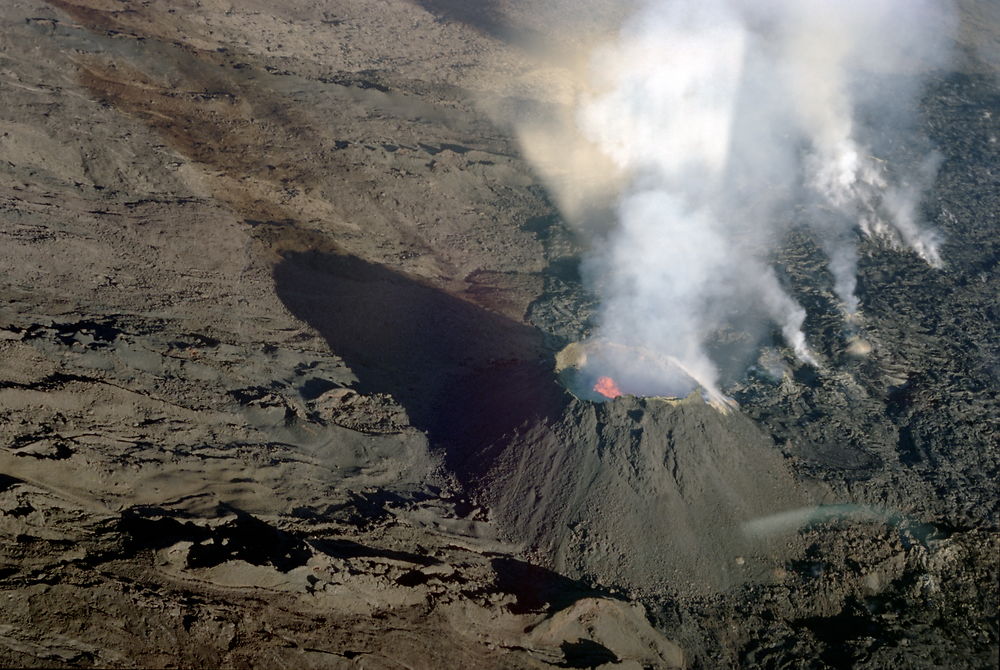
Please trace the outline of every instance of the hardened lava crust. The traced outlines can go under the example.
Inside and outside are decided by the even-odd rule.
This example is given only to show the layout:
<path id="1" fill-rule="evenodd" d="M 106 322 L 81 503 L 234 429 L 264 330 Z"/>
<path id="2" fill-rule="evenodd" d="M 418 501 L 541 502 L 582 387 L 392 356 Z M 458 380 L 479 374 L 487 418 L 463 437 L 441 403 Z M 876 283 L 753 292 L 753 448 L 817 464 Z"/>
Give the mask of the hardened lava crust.
<path id="1" fill-rule="evenodd" d="M 506 120 L 538 113 L 560 93 L 534 55 L 552 40 L 555 19 L 578 14 L 582 30 L 619 21 L 623 3 L 556 0 L 340 0 L 248 1 L 5 0 L 0 18 L 0 667 L 590 668 L 992 668 L 998 666 L 998 508 L 997 345 L 1000 72 L 988 56 L 998 27 L 986 3 L 961 2 L 960 50 L 951 71 L 933 73 L 921 101 L 920 123 L 942 157 L 937 179 L 923 201 L 924 217 L 942 236 L 943 269 L 868 239 L 860 243 L 858 333 L 845 328 L 820 249 L 794 226 L 774 260 L 782 280 L 809 314 L 803 328 L 822 365 L 799 364 L 775 334 L 756 360 L 723 367 L 724 412 L 696 392 L 671 398 L 622 395 L 601 403 L 569 393 L 555 372 L 558 352 L 591 336 L 597 307 L 581 267 L 589 243 L 563 219 Z M 740 332 L 718 332 L 710 344 L 721 361 Z"/>

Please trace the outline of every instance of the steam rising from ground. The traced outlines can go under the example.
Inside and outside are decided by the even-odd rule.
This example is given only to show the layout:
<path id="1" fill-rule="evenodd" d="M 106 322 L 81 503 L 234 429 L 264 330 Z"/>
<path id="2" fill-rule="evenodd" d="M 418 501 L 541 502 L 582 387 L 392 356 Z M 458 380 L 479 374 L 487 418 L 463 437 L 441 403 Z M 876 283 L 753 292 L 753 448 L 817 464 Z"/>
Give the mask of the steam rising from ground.
<path id="1" fill-rule="evenodd" d="M 593 51 L 580 73 L 580 85 L 565 117 L 520 126 L 525 151 L 547 176 L 566 217 L 584 223 L 609 202 L 616 223 L 597 234 L 588 268 L 602 301 L 598 335 L 611 341 L 677 358 L 710 394 L 719 395 L 719 370 L 706 348 L 707 337 L 734 318 L 762 318 L 776 325 L 801 362 L 818 364 L 801 329 L 807 314 L 785 288 L 768 260 L 789 225 L 806 223 L 829 258 L 835 291 L 849 320 L 857 313 L 856 274 L 858 235 L 879 236 L 900 248 L 907 247 L 935 268 L 942 264 L 936 235 L 918 220 L 920 192 L 935 175 L 933 155 L 909 169 L 885 161 L 876 152 L 914 143 L 913 124 L 920 72 L 943 65 L 952 18 L 945 3 L 923 0 L 647 0 L 610 43 Z M 629 378 L 629 356 L 621 357 L 617 378 Z M 801 205 L 806 220 L 793 221 L 792 206 Z"/>

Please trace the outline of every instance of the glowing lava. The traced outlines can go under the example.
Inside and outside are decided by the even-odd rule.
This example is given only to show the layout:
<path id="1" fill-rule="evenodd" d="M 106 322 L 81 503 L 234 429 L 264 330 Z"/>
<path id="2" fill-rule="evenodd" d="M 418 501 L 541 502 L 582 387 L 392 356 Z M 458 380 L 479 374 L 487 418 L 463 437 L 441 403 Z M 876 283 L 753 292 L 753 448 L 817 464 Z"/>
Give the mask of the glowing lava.
<path id="1" fill-rule="evenodd" d="M 598 379 L 593 388 L 593 390 L 610 399 L 614 399 L 623 395 L 616 383 L 611 377 L 603 376 Z"/>

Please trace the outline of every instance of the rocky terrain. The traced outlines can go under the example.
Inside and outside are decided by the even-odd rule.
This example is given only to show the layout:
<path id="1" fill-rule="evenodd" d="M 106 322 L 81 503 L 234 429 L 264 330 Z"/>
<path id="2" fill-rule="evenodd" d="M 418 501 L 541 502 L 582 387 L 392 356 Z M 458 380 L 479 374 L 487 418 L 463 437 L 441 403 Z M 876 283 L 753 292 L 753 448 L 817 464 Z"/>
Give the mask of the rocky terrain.
<path id="1" fill-rule="evenodd" d="M 554 372 L 555 353 L 587 335 L 595 303 L 578 272 L 587 241 L 564 222 L 504 119 L 543 104 L 552 74 L 537 64 L 538 43 L 561 39 L 549 26 L 571 6 L 581 31 L 606 24 L 623 6 L 602 1 L 262 0 L 7 0 L 0 12 L 0 521 L 0 667 L 720 668 L 997 667 L 1000 534 L 997 375 L 1000 66 L 991 3 L 965 2 L 956 70 L 937 74 L 922 100 L 922 124 L 944 158 L 924 214 L 945 237 L 943 271 L 867 241 L 858 286 L 869 353 L 848 347 L 819 249 L 804 235 L 791 234 L 775 261 L 809 314 L 806 332 L 827 364 L 820 370 L 797 365 L 777 338 L 752 367 L 732 371 L 726 389 L 740 409 L 724 415 L 695 396 L 678 401 L 628 396 L 597 404 L 568 394 Z"/>

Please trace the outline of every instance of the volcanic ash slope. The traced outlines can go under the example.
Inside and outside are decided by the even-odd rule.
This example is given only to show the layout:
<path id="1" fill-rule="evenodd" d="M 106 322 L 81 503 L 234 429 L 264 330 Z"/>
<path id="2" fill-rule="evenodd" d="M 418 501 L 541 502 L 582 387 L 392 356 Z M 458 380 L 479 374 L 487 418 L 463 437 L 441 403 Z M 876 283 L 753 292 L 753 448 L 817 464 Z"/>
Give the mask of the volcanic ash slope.
<path id="1" fill-rule="evenodd" d="M 724 415 L 696 398 L 672 404 L 658 399 L 623 397 L 605 404 L 572 401 L 559 419 L 525 428 L 493 462 L 482 488 L 500 527 L 512 538 L 526 538 L 538 555 L 551 557 L 555 569 L 643 592 L 662 592 L 666 589 L 699 592 L 714 591 L 779 566 L 786 543 L 757 544 L 740 530 L 744 522 L 802 506 L 807 498 L 766 436 L 751 421 L 737 413 Z"/>

